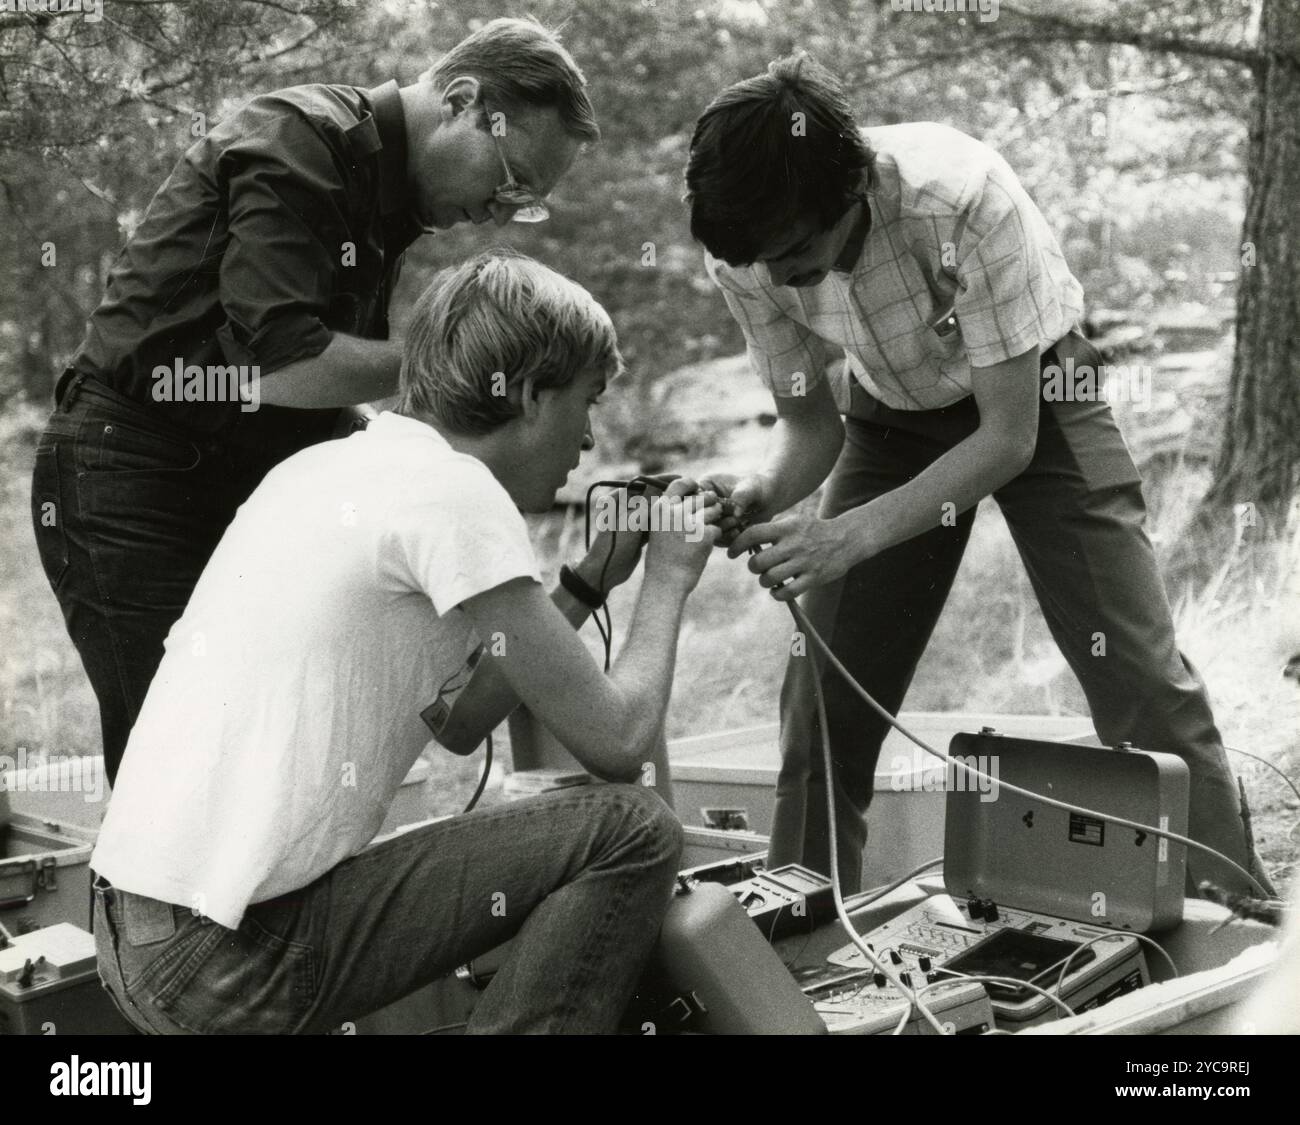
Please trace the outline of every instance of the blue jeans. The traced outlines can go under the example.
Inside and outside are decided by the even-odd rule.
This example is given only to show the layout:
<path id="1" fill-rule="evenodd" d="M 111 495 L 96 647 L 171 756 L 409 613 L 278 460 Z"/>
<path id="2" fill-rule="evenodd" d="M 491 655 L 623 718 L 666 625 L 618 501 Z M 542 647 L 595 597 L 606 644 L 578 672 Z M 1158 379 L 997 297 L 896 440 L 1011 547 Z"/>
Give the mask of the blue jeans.
<path id="1" fill-rule="evenodd" d="M 255 484 L 214 444 L 161 426 L 147 409 L 89 382 L 53 412 L 36 450 L 31 502 L 36 539 L 42 563 L 99 704 L 105 766 L 112 784 L 131 729 L 162 656 L 164 638 L 182 612 L 198 578 L 235 511 Z"/>
<path id="2" fill-rule="evenodd" d="M 303 889 L 250 907 L 237 931 L 229 930 L 182 907 L 125 892 L 96 880 L 95 925 L 99 970 L 105 986 L 128 1021 L 146 1033 L 323 1033 L 383 1007 L 519 935 L 473 1014 L 467 1030 L 482 1033 L 595 1033 L 615 1031 L 655 942 L 670 899 L 682 844 L 681 825 L 658 796 L 639 785 L 589 785 L 483 810 L 413 829 L 344 861 Z"/>
<path id="3" fill-rule="evenodd" d="M 164 639 L 185 607 L 201 573 L 237 509 L 273 465 L 298 448 L 328 435 L 315 411 L 298 412 L 271 434 L 264 428 L 245 435 L 204 435 L 177 430 L 160 411 L 133 401 L 91 378 L 66 383 L 37 446 L 31 496 L 33 524 L 42 563 L 99 704 L 106 773 L 112 784 L 131 729 L 162 656 Z"/>

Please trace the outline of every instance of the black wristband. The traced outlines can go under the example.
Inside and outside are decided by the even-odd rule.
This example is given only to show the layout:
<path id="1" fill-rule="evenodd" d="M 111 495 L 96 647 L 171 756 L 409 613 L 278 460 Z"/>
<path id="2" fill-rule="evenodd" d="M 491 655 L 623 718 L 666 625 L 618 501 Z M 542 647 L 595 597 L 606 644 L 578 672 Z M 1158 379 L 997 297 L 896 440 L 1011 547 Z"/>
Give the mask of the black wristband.
<path id="1" fill-rule="evenodd" d="M 606 600 L 605 596 L 589 584 L 582 578 L 569 566 L 565 564 L 560 568 L 559 577 L 561 586 L 576 599 L 594 611 L 602 608 Z"/>

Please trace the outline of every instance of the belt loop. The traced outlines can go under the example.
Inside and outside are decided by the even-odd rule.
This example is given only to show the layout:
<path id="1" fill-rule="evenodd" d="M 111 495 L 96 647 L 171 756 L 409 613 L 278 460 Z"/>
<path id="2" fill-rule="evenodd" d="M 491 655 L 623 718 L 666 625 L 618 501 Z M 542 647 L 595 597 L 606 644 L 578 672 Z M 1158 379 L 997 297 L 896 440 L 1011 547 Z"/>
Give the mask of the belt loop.
<path id="1" fill-rule="evenodd" d="M 65 413 L 69 412 L 83 383 L 87 378 L 87 374 L 69 367 L 60 380 L 60 385 L 56 390 L 56 405 L 59 410 Z M 70 372 L 72 377 L 65 388 L 63 384 Z M 58 393 L 62 388 L 62 395 Z"/>

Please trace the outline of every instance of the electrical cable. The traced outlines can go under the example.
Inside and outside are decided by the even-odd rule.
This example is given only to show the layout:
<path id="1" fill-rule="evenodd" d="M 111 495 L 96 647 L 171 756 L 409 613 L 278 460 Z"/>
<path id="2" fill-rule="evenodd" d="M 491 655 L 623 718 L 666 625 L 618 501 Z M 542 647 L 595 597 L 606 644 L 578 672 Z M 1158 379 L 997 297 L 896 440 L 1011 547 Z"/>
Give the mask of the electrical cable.
<path id="1" fill-rule="evenodd" d="M 605 590 L 605 583 L 609 566 L 612 559 L 617 541 L 617 532 L 613 532 L 610 538 L 610 545 L 600 572 L 597 588 L 599 592 L 605 595 L 606 600 L 602 607 L 605 615 L 605 627 L 601 628 L 599 617 L 599 611 L 592 611 L 592 617 L 597 621 L 597 628 L 601 635 L 604 646 L 604 671 L 607 675 L 611 669 L 611 663 L 613 630 L 608 607 L 608 595 Z"/>
<path id="2" fill-rule="evenodd" d="M 899 1021 L 891 1031 L 890 1035 L 897 1036 L 902 1035 L 913 1015 L 913 1009 L 909 1006 L 901 1013 Z M 916 990 L 918 997 L 931 990 L 942 985 L 951 985 L 959 983 L 955 980 L 945 980 L 943 981 L 928 982 Z"/>
<path id="3" fill-rule="evenodd" d="M 1266 898 L 1270 897 L 1260 882 L 1243 867 L 1222 853 L 1187 836 L 1038 794 L 1009 782 L 993 778 L 977 768 L 932 747 L 900 722 L 859 684 L 830 649 L 826 642 L 807 619 L 797 601 L 786 602 L 798 626 L 814 640 L 829 662 L 840 674 L 852 690 L 892 727 L 929 754 L 962 770 L 966 776 L 980 778 L 1023 796 L 1040 801 L 1049 806 L 1094 817 L 1190 847 L 1221 861 L 1242 875 Z M 588 488 L 586 500 L 586 545 L 590 548 L 590 505 L 592 493 L 599 487 L 626 488 L 634 482 L 625 481 L 597 481 Z M 1229 750 L 1257 760 L 1280 775 L 1300 799 L 1300 790 L 1285 773 L 1266 759 L 1235 747 L 1225 746 Z M 601 573 L 601 587 L 617 540 L 615 533 Z M 606 647 L 606 671 L 609 671 L 609 656 L 612 631 L 610 626 Z M 827 793 L 831 795 L 833 782 L 828 772 Z M 814 683 L 820 695 L 820 676 L 814 676 Z M 608 609 L 606 605 L 606 619 L 608 624 Z M 833 847 L 835 833 L 831 832 Z"/>
<path id="4" fill-rule="evenodd" d="M 1112 933 L 1099 935 L 1088 940 L 1079 945 L 1063 959 L 1062 967 L 1055 986 L 1058 993 L 1062 992 L 1063 984 L 1071 962 L 1083 950 L 1097 942 L 1106 940 L 1116 935 Z M 1179 969 L 1171 956 L 1161 945 L 1145 935 L 1137 933 L 1130 933 L 1126 935 L 1142 941 L 1156 949 L 1162 956 L 1170 968 L 1175 979 L 1181 976 Z"/>
<path id="5" fill-rule="evenodd" d="M 486 751 L 485 760 L 481 777 L 477 787 L 469 802 L 462 811 L 461 815 L 469 813 L 477 804 L 485 789 L 491 770 L 493 762 L 493 740 L 492 735 L 490 731 L 486 738 Z"/>
<path id="6" fill-rule="evenodd" d="M 601 594 L 605 594 L 605 583 L 610 565 L 614 554 L 617 542 L 617 530 L 610 537 L 610 544 L 600 571 L 597 586 L 597 592 Z"/>
<path id="7" fill-rule="evenodd" d="M 602 624 L 599 610 L 593 610 L 590 615 L 601 638 L 604 652 L 604 672 L 609 673 L 611 665 L 612 637 L 612 625 L 608 625 L 609 615 L 607 604 L 605 608 L 606 623 Z"/>
<path id="8" fill-rule="evenodd" d="M 802 944 L 791 960 L 782 962 L 792 975 L 802 971 L 798 964 L 799 960 L 804 954 L 816 931 L 816 925 L 810 913 L 809 918 L 809 931 L 806 935 Z"/>
<path id="9" fill-rule="evenodd" d="M 445 1024 L 420 1033 L 423 1035 L 435 1035 L 461 1028 L 466 1028 L 469 1021 L 460 1021 L 460 1022 Z"/>
<path id="10" fill-rule="evenodd" d="M 886 886 L 861 892 L 844 900 L 846 911 L 859 911 L 887 896 L 929 869 L 943 864 L 945 857 L 940 856 L 919 865 Z M 803 953 L 811 934 L 799 951 L 787 967 L 793 967 Z"/>
<path id="11" fill-rule="evenodd" d="M 1224 743 L 1225 749 L 1252 759 L 1264 765 L 1275 772 L 1291 789 L 1300 802 L 1300 789 L 1292 779 L 1276 765 L 1261 756 Z"/>
<path id="12" fill-rule="evenodd" d="M 943 863 L 943 856 L 920 865 L 881 889 L 863 892 L 844 901 L 847 909 L 860 910 L 891 893 L 925 871 Z M 1058 995 L 1063 991 L 1062 987 L 1070 965 L 1076 955 L 1092 944 L 1110 939 L 1116 933 L 1109 933 L 1099 935 L 1082 943 L 1065 958 L 1055 986 Z M 1169 966 L 1173 977 L 1178 978 L 1181 973 L 1171 955 L 1156 941 L 1143 934 L 1129 933 L 1128 935 L 1152 947 L 1159 952 Z M 952 970 L 940 969 L 938 971 L 961 975 Z M 928 986 L 918 990 L 918 996 L 928 990 Z M 905 1027 L 908 1021 L 904 1020 L 900 1026 Z M 932 982 L 936 984 L 951 982 Z"/>
<path id="13" fill-rule="evenodd" d="M 601 639 L 604 653 L 603 667 L 606 674 L 611 671 L 613 630 L 607 599 L 603 606 L 604 618 L 603 625 L 600 616 L 601 610 L 592 610 L 591 615 Z M 599 480 L 587 488 L 584 509 L 584 548 L 589 551 L 592 543 L 591 526 L 591 503 L 594 492 L 599 488 L 628 489 L 633 481 Z M 598 581 L 598 590 L 604 594 L 604 584 L 617 541 L 617 526 L 612 531 L 609 549 L 604 560 Z"/>
<path id="14" fill-rule="evenodd" d="M 436 700 L 440 701 L 446 692 L 458 692 L 465 688 L 472 679 L 477 660 L 472 658 L 468 665 L 457 669 L 443 681 L 437 691 Z M 460 815 L 464 815 L 474 808 L 484 792 L 493 763 L 493 747 L 492 732 L 486 735 L 486 753 L 484 767 L 477 787 L 472 796 Z M 469 673 L 464 682 L 448 687 L 452 680 L 465 671 L 468 666 Z"/>
<path id="15" fill-rule="evenodd" d="M 592 541 L 591 528 L 591 501 L 596 489 L 603 488 L 626 491 L 631 495 L 633 489 L 638 489 L 637 494 L 644 496 L 649 489 L 663 491 L 667 488 L 666 477 L 639 476 L 630 480 L 600 480 L 587 487 L 584 512 L 584 545 L 586 550 L 590 551 Z M 613 630 L 607 599 L 600 610 L 592 610 L 591 614 L 601 638 L 604 651 L 604 670 L 607 675 L 611 671 Z M 618 530 L 617 524 L 611 529 L 610 544 L 603 561 L 596 587 L 599 593 L 607 595 L 605 583 L 616 547 Z M 604 619 L 603 625 L 599 616 L 603 609 Z"/>
<path id="16" fill-rule="evenodd" d="M 1265 898 L 1270 897 L 1263 887 L 1246 869 L 1218 851 L 1186 836 L 1107 813 L 1048 797 L 1000 779 L 996 779 L 945 752 L 937 750 L 911 731 L 869 694 L 852 676 L 807 619 L 801 607 L 793 600 L 787 603 L 801 629 L 814 640 L 829 662 L 840 674 L 851 689 L 891 726 L 928 753 L 960 769 L 967 777 L 981 778 L 1006 790 L 1065 811 L 1075 812 L 1179 843 L 1214 857 L 1245 877 Z M 820 676 L 814 675 L 813 682 L 820 693 Z"/>
<path id="17" fill-rule="evenodd" d="M 812 677 L 818 710 L 826 791 L 832 889 L 841 924 L 859 950 L 874 964 L 937 1030 L 944 1033 L 934 1015 L 917 1002 L 918 993 L 911 993 L 885 969 L 884 963 L 874 957 L 848 918 L 841 896 L 838 874 L 838 847 L 834 795 L 835 788 L 832 756 L 820 674 Z M 851 675 L 812 626 L 796 600 L 787 603 L 798 627 L 813 638 L 831 664 L 841 674 L 852 689 L 892 726 L 929 753 L 961 767 L 970 775 L 993 779 L 947 754 L 935 750 L 908 729 L 876 701 Z M 1262 886 L 1246 871 L 1227 857 L 1196 841 L 1131 821 L 1039 795 L 1008 782 L 999 781 L 1007 789 L 1057 807 L 1104 819 L 1138 830 L 1151 832 L 1201 849 L 1235 867 L 1263 892 Z M 900 1031 L 910 1017 L 910 1008 L 900 1025 Z"/>
<path id="18" fill-rule="evenodd" d="M 910 1004 L 903 1014 L 908 1018 L 914 1008 L 940 1035 L 947 1034 L 945 1027 L 929 1009 L 919 1002 L 917 994 L 900 979 L 870 948 L 857 931 L 848 915 L 842 895 L 838 866 L 838 845 L 835 812 L 835 779 L 824 698 L 820 676 L 814 675 L 812 679 L 817 704 L 822 745 L 828 820 L 829 862 L 832 893 L 838 919 L 845 932 L 867 961 L 876 968 Z M 787 602 L 798 623 L 802 613 L 795 601 Z"/>
<path id="19" fill-rule="evenodd" d="M 948 1030 L 918 998 L 933 985 L 929 984 L 914 992 L 865 943 L 849 918 L 839 879 L 835 800 L 836 780 L 820 674 L 812 676 L 821 733 L 827 807 L 832 893 L 839 923 L 866 960 L 910 1003 L 895 1034 L 899 1034 L 915 1010 L 941 1035 Z M 891 726 L 929 754 L 962 770 L 967 777 L 982 778 L 992 784 L 995 780 L 982 771 L 930 746 L 875 700 L 851 675 L 807 618 L 796 600 L 786 602 L 797 626 L 817 644 L 828 661 L 860 697 Z M 1010 791 L 1065 811 L 1076 812 L 1194 848 L 1217 859 L 1246 877 L 1262 893 L 1266 894 L 1262 885 L 1244 868 L 1220 852 L 1183 835 L 1039 794 L 999 779 L 996 783 Z M 865 900 L 854 902 L 857 910 L 892 892 L 921 872 L 942 862 L 942 858 L 930 861 L 880 891 L 870 892 Z M 586 545 L 590 549 L 590 503 L 593 492 L 600 487 L 627 488 L 631 482 L 599 481 L 588 487 L 586 509 Z M 1057 997 L 1030 983 L 986 976 L 967 978 L 1014 983 L 1041 993 L 1069 1015 L 1075 1013 Z M 616 543 L 615 531 L 603 565 L 599 584 L 602 589 Z M 596 622 L 606 646 L 606 668 L 608 672 L 612 625 L 608 633 Z M 1163 949 L 1151 941 L 1169 961 L 1176 973 L 1177 968 Z M 1061 978 L 1075 953 L 1066 959 Z M 949 970 L 938 970 L 953 976 L 965 976 Z"/>
<path id="20" fill-rule="evenodd" d="M 1073 1008 L 1060 998 L 1043 988 L 1018 978 L 987 974 L 966 974 L 951 969 L 937 968 L 935 972 L 947 974 L 950 978 L 1003 984 L 1027 988 L 1048 999 L 1068 1017 L 1077 1015 Z M 950 982 L 940 981 L 932 983 L 938 984 Z"/>
<path id="21" fill-rule="evenodd" d="M 919 865 L 887 886 L 862 892 L 845 900 L 846 908 L 852 910 L 858 910 L 872 904 L 896 890 L 931 868 L 942 865 L 945 857 L 941 856 Z"/>
<path id="22" fill-rule="evenodd" d="M 1001 983 L 1027 988 L 1046 998 L 1059 1008 L 1069 1018 L 1077 1014 L 1072 1008 L 1058 997 L 1038 986 L 1015 978 L 990 975 L 969 975 L 945 969 L 938 969 L 934 971 L 947 974 L 951 979 L 927 983 L 918 990 L 917 995 L 921 995 L 933 988 L 953 982 L 958 979 L 975 981 L 979 983 Z M 911 1017 L 911 1010 L 905 1011 L 891 1034 L 900 1036 Z"/>
<path id="23" fill-rule="evenodd" d="M 782 959 L 784 965 L 793 975 L 797 970 L 798 961 L 803 954 L 816 931 L 817 925 L 811 911 L 806 911 L 808 926 L 803 942 L 793 957 L 788 960 Z M 779 911 L 774 916 L 768 935 L 768 943 L 772 944 L 777 923 L 781 916 Z"/>

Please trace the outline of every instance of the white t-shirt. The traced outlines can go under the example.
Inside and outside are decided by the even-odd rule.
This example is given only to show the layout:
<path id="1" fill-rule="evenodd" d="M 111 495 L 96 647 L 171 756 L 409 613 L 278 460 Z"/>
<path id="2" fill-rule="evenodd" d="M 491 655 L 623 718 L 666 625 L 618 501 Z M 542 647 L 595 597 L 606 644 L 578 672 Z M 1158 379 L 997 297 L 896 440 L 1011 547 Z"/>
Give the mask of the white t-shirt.
<path id="1" fill-rule="evenodd" d="M 454 451 L 434 429 L 411 419 L 385 412 L 362 433 L 308 448 L 278 465 L 239 509 L 166 641 L 165 654 L 131 735 L 91 866 L 120 889 L 190 907 L 226 927 L 237 928 L 247 906 L 305 886 L 372 840 L 402 779 L 431 735 L 419 712 L 440 696 L 448 702 L 468 679 L 467 660 L 479 643 L 459 603 L 516 577 L 541 579 L 522 516 L 482 461 Z"/>

